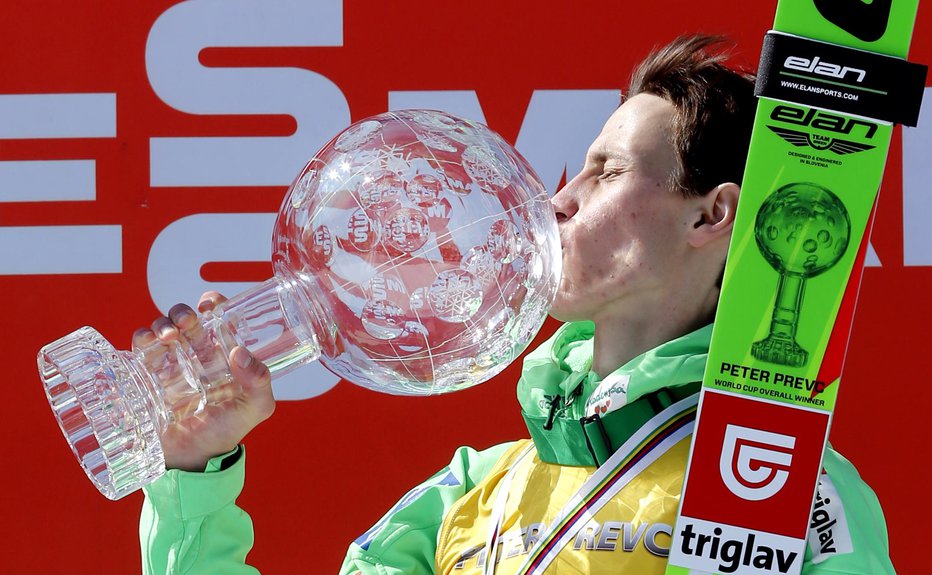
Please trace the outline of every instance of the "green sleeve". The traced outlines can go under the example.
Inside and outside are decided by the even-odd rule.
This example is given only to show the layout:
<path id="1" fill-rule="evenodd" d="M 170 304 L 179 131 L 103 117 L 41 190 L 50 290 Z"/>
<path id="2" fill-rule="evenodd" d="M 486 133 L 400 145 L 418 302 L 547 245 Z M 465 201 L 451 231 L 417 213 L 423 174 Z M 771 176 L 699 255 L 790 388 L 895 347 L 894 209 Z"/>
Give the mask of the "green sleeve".
<path id="1" fill-rule="evenodd" d="M 881 506 L 875 494 L 861 478 L 853 464 L 829 447 L 823 462 L 825 473 L 821 479 L 810 526 L 806 558 L 803 567 L 804 575 L 896 575 L 890 559 L 887 530 Z"/>
<path id="2" fill-rule="evenodd" d="M 170 470 L 162 477 L 144 488 L 145 497 L 140 520 L 140 540 L 144 575 L 259 574 L 256 569 L 245 564 L 245 558 L 253 543 L 253 528 L 250 516 L 234 504 L 244 485 L 245 465 L 245 451 L 241 446 L 237 451 L 211 460 L 204 473 L 196 473 Z M 236 458 L 234 463 L 221 471 L 221 463 L 225 457 Z"/>
<path id="3" fill-rule="evenodd" d="M 443 518 L 453 505 L 485 476 L 511 444 L 502 444 L 480 452 L 463 446 L 457 450 L 450 464 L 423 483 L 411 490 L 371 528 L 351 544 L 341 569 L 341 575 L 406 575 L 433 574 L 438 534 Z"/>

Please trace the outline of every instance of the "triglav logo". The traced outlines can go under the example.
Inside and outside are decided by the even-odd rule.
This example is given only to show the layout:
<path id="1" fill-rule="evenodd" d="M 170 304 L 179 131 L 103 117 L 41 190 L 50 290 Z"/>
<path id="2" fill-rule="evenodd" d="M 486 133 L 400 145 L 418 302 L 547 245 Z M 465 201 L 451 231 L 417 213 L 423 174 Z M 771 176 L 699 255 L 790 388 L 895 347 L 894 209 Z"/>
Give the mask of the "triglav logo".
<path id="1" fill-rule="evenodd" d="M 796 441 L 795 437 L 736 425 L 727 424 L 720 460 L 720 474 L 727 488 L 737 496 L 750 501 L 760 501 L 770 498 L 781 490 L 787 481 Z"/>

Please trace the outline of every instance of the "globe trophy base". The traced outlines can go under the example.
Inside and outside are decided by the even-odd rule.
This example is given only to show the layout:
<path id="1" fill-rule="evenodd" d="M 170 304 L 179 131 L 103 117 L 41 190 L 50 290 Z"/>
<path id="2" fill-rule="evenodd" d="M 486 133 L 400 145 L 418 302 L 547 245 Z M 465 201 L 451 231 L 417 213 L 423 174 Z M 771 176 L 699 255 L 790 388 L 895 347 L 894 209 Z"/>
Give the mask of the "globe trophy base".
<path id="1" fill-rule="evenodd" d="M 752 344 L 751 352 L 754 357 L 759 360 L 794 367 L 803 367 L 808 361 L 808 352 L 798 345 L 795 340 L 777 335 L 771 334 L 766 338 Z"/>
<path id="2" fill-rule="evenodd" d="M 120 352 L 93 328 L 84 327 L 44 347 L 38 355 L 38 365 L 48 399 L 62 432 L 85 472 L 101 493 L 114 501 L 150 482 L 165 472 L 164 459 L 158 434 L 159 422 L 155 407 L 144 391 L 148 386 L 145 377 L 133 365 L 128 353 Z"/>

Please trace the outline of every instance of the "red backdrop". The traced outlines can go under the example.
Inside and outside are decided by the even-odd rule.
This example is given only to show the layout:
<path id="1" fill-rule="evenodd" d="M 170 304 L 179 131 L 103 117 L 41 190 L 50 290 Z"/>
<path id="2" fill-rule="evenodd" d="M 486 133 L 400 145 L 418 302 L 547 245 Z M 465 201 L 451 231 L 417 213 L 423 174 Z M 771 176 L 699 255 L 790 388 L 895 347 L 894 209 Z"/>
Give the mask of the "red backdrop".
<path id="1" fill-rule="evenodd" d="M 35 369 L 35 353 L 43 344 L 84 324 L 92 324 L 124 349 L 134 328 L 150 321 L 175 296 L 192 303 L 208 282 L 257 282 L 270 274 L 269 264 L 223 262 L 266 258 L 271 219 L 291 178 L 318 146 L 347 123 L 396 106 L 443 107 L 480 118 L 517 145 L 554 190 L 565 168 L 573 173 L 634 64 L 650 47 L 689 31 L 724 33 L 737 41 L 736 62 L 754 66 L 775 2 L 530 2 L 396 2 L 321 0 L 92 2 L 8 0 L 0 4 L 0 275 L 4 300 L 6 376 L 0 475 L 4 517 L 0 529 L 4 573 L 132 573 L 138 569 L 137 518 L 141 494 L 111 504 L 97 493 L 75 463 L 48 409 Z M 341 382 L 332 387 L 319 369 L 276 389 L 281 397 L 319 396 L 280 403 L 275 416 L 251 435 L 247 486 L 240 502 L 254 517 L 258 542 L 249 560 L 265 573 L 336 572 L 347 543 L 363 532 L 408 488 L 446 463 L 453 448 L 464 443 L 480 447 L 526 435 L 514 397 L 515 365 L 490 383 L 448 397 L 400 398 L 381 395 Z M 877 492 L 886 510 L 894 562 L 902 573 L 920 572 L 924 549 L 916 544 L 919 519 L 928 515 L 925 410 L 931 394 L 925 375 L 932 288 L 932 230 L 921 219 L 932 207 L 923 183 L 932 178 L 932 120 L 917 130 L 897 130 L 894 136 L 831 437 Z M 932 63 L 932 13 L 925 6 L 915 29 L 911 60 Z"/>

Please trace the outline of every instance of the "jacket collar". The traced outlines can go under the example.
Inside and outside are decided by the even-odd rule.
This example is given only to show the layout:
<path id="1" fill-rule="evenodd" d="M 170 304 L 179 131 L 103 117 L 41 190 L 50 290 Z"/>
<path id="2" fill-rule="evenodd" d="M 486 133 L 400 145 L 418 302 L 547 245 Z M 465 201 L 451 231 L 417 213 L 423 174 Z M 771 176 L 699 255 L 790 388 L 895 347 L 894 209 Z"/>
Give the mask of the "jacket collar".
<path id="1" fill-rule="evenodd" d="M 542 460 L 563 465 L 599 465 L 604 459 L 600 454 L 607 450 L 609 455 L 648 419 L 671 403 L 698 391 L 707 358 L 712 329 L 712 324 L 663 344 L 636 357 L 602 379 L 591 370 L 593 351 L 594 324 L 589 321 L 564 324 L 548 341 L 526 357 L 522 374 L 518 384 L 518 397 L 523 416 Z M 605 438 L 607 445 L 599 446 L 600 438 Z"/>

